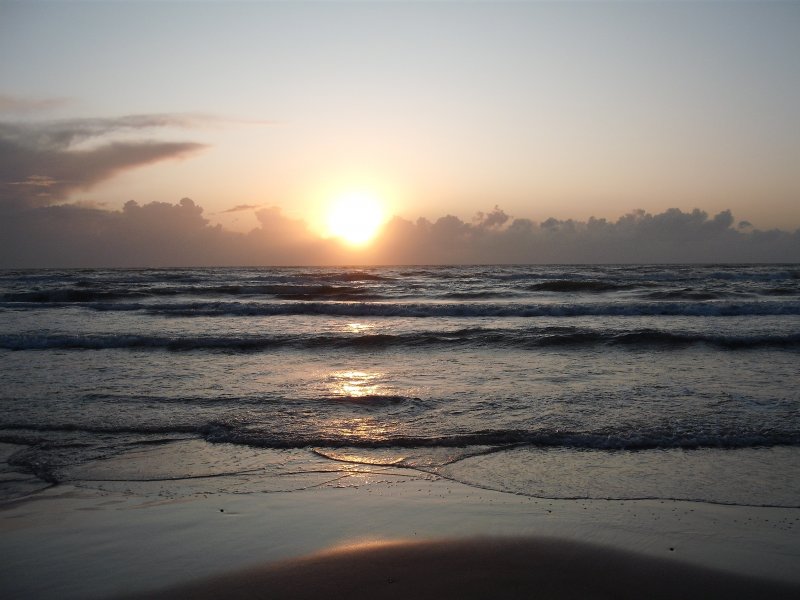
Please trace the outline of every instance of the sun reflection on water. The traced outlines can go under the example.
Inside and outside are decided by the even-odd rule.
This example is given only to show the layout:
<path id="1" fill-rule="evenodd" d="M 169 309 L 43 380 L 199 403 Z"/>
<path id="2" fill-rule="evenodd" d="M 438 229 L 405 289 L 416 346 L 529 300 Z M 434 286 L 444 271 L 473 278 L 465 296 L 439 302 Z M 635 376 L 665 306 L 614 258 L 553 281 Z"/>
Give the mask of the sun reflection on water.
<path id="1" fill-rule="evenodd" d="M 329 377 L 331 390 L 335 396 L 350 398 L 362 398 L 375 396 L 379 396 L 384 387 L 378 382 L 382 374 L 375 372 L 369 372 L 354 370 L 350 370 L 331 373 Z"/>
<path id="2" fill-rule="evenodd" d="M 343 419 L 333 423 L 340 435 L 356 442 L 376 442 L 383 441 L 390 437 L 394 429 L 389 423 L 381 422 L 373 418 L 362 418 Z"/>
<path id="3" fill-rule="evenodd" d="M 346 327 L 349 332 L 358 334 L 365 333 L 373 329 L 375 329 L 375 325 L 365 323 L 354 322 L 348 323 Z"/>
<path id="4" fill-rule="evenodd" d="M 326 385 L 329 390 L 331 399 L 348 405 L 359 406 L 359 410 L 376 408 L 378 412 L 367 416 L 363 414 L 357 415 L 351 414 L 346 416 L 328 417 L 327 425 L 336 431 L 337 435 L 356 443 L 385 441 L 393 436 L 397 425 L 385 410 L 391 404 L 396 403 L 399 396 L 392 394 L 390 386 L 386 384 L 385 374 L 381 372 L 353 369 L 330 372 L 326 378 Z"/>

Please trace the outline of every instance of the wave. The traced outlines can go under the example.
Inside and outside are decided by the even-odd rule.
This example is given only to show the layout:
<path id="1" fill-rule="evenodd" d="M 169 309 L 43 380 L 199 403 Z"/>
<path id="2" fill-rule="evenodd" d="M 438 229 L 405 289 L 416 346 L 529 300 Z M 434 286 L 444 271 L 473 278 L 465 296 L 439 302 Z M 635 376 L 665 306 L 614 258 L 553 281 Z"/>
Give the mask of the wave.
<path id="1" fill-rule="evenodd" d="M 365 271 L 266 269 L 196 270 L 192 272 L 150 271 L 58 272 L 32 279 L 8 277 L 8 287 L 0 291 L 0 302 L 7 307 L 21 308 L 38 305 L 56 307 L 74 304 L 85 306 L 122 304 L 126 301 L 152 303 L 164 299 L 199 298 L 222 303 L 237 299 L 247 300 L 270 299 L 312 302 L 398 301 L 412 297 L 459 302 L 526 297 L 534 299 L 541 293 L 565 294 L 588 294 L 598 297 L 615 297 L 615 292 L 639 289 L 643 299 L 678 303 L 767 297 L 797 298 L 796 271 L 710 271 L 699 268 L 588 268 L 575 270 L 547 268 L 518 269 L 507 267 L 442 267 L 417 269 L 387 268 L 379 274 Z"/>
<path id="2" fill-rule="evenodd" d="M 604 281 L 590 280 L 562 280 L 560 279 L 532 284 L 525 288 L 530 291 L 565 292 L 571 293 L 580 292 L 599 293 L 613 291 L 625 290 L 635 286 Z"/>
<path id="3" fill-rule="evenodd" d="M 794 296 L 800 294 L 800 288 L 783 286 L 768 288 L 761 291 L 760 293 L 764 295 L 771 296 Z"/>
<path id="4" fill-rule="evenodd" d="M 98 434 L 141 434 L 145 435 L 158 434 L 202 434 L 209 428 L 213 429 L 215 425 L 206 425 L 200 426 L 188 424 L 180 425 L 172 423 L 161 425 L 131 425 L 127 426 L 111 425 L 91 425 L 72 423 L 48 424 L 24 423 L 7 423 L 0 425 L 0 432 L 11 431 L 28 431 L 40 433 L 54 432 L 63 433 L 76 432 Z M 4 433 L 0 433 L 0 442 L 8 442 L 12 437 L 19 443 L 25 443 L 24 440 L 29 439 L 24 436 Z"/>
<path id="5" fill-rule="evenodd" d="M 441 294 L 437 297 L 447 300 L 472 300 L 497 299 L 506 298 L 514 294 L 514 292 L 508 291 L 497 291 L 479 290 L 477 291 L 467 291 L 449 292 Z"/>
<path id="6" fill-rule="evenodd" d="M 351 286 L 317 285 L 256 285 L 250 284 L 226 285 L 168 286 L 140 288 L 90 289 L 78 282 L 74 288 L 68 288 L 6 293 L 0 296 L 0 300 L 10 306 L 15 303 L 36 304 L 57 304 L 62 305 L 74 303 L 81 304 L 131 299 L 140 299 L 177 296 L 268 296 L 290 300 L 376 300 L 384 297 L 367 288 Z"/>
<path id="7" fill-rule="evenodd" d="M 399 395 L 366 394 L 362 395 L 341 395 L 321 397 L 318 401 L 337 404 L 360 405 L 371 407 L 379 407 L 400 404 L 410 402 L 421 402 L 421 398 L 410 397 Z"/>
<path id="8" fill-rule="evenodd" d="M 153 304 L 149 303 L 96 303 L 85 307 L 100 311 L 142 311 L 154 315 L 187 317 L 309 315 L 364 317 L 565 317 L 600 316 L 773 316 L 800 315 L 800 302 L 781 300 L 759 300 L 755 301 L 678 302 L 662 301 L 643 302 L 567 303 L 475 302 L 334 302 L 197 302 Z M 12 304 L 0 306 L 13 308 Z"/>
<path id="9" fill-rule="evenodd" d="M 703 429 L 693 432 L 654 429 L 645 431 L 627 429 L 622 431 L 577 432 L 558 430 L 538 430 L 498 429 L 425 436 L 387 436 L 382 438 L 366 439 L 321 432 L 306 435 L 276 432 L 250 431 L 236 428 L 223 423 L 211 423 L 200 425 L 162 425 L 84 426 L 76 424 L 31 424 L 19 423 L 0 426 L 0 442 L 34 445 L 41 443 L 40 434 L 51 432 L 84 432 L 90 434 L 184 435 L 190 432 L 212 443 L 228 443 L 255 447 L 280 449 L 297 448 L 352 448 L 369 449 L 392 448 L 465 448 L 478 446 L 504 448 L 524 446 L 547 448 L 564 448 L 594 450 L 618 450 L 695 449 L 707 448 L 730 449 L 782 446 L 800 446 L 800 431 L 769 431 L 709 432 Z M 26 436 L 25 431 L 35 434 Z"/>
<path id="10" fill-rule="evenodd" d="M 42 291 L 10 292 L 4 294 L 0 297 L 4 303 L 25 303 L 29 304 L 46 303 L 56 303 L 60 304 L 73 303 L 84 303 L 115 300 L 146 296 L 146 294 L 130 291 L 91 290 L 80 288 L 57 289 Z"/>
<path id="11" fill-rule="evenodd" d="M 735 294 L 689 289 L 682 290 L 673 290 L 655 291 L 647 293 L 644 297 L 654 300 L 690 300 L 695 301 L 716 300 L 732 296 Z"/>
<path id="12" fill-rule="evenodd" d="M 678 348 L 698 344 L 703 344 L 727 350 L 769 348 L 790 349 L 800 348 L 800 333 L 741 335 L 665 331 L 653 329 L 613 330 L 592 330 L 568 327 L 545 327 L 541 328 L 509 329 L 469 328 L 445 331 L 423 331 L 395 334 L 384 333 L 364 334 L 331 333 L 327 334 L 259 334 L 231 336 L 217 335 L 145 335 L 125 334 L 12 334 L 0 335 L 0 349 L 17 351 L 62 349 L 66 350 L 145 349 L 177 351 L 229 351 L 252 352 L 286 348 L 309 349 L 386 349 L 395 347 L 468 346 L 490 346 L 525 349 L 572 346 L 602 346 Z"/>
<path id="13" fill-rule="evenodd" d="M 321 272 L 301 273 L 296 276 L 302 278 L 331 281 L 343 281 L 347 282 L 370 281 L 388 281 L 393 279 L 392 277 L 370 273 L 362 271 L 346 271 L 342 272 Z"/>
<path id="14" fill-rule="evenodd" d="M 706 289 L 690 287 L 681 289 L 658 289 L 638 294 L 639 297 L 651 300 L 674 301 L 706 301 L 736 298 L 741 300 L 760 295 L 767 296 L 795 296 L 799 294 L 800 290 L 786 286 L 765 289 L 753 287 L 747 291 L 727 289 Z M 641 282 L 622 284 L 605 281 L 557 280 L 555 281 L 541 282 L 525 287 L 529 291 L 540 291 L 564 293 L 588 293 L 597 294 L 646 288 L 661 287 L 655 283 Z"/>

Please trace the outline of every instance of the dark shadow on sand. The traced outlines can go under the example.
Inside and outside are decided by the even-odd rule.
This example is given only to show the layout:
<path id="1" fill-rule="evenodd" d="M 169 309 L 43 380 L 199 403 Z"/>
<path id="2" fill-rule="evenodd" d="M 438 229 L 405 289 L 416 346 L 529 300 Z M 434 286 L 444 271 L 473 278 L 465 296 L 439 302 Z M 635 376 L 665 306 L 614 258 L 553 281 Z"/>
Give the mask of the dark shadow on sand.
<path id="1" fill-rule="evenodd" d="M 383 542 L 341 547 L 297 559 L 270 564 L 133 597 L 137 598 L 172 599 L 354 599 L 384 600 L 395 599 L 587 599 L 630 600 L 689 599 L 800 599 L 800 586 L 754 578 L 705 568 L 669 559 L 655 558 L 630 552 L 564 540 L 529 538 L 475 538 L 477 539 L 416 542 Z"/>

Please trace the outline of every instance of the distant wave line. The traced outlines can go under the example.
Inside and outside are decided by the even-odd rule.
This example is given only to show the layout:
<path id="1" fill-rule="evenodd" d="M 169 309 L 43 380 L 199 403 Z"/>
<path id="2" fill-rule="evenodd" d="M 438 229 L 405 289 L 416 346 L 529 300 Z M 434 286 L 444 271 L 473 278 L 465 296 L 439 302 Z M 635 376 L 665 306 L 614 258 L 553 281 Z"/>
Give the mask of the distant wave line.
<path id="1" fill-rule="evenodd" d="M 423 318 L 432 317 L 571 317 L 594 316 L 773 316 L 800 315 L 800 301 L 788 300 L 724 301 L 649 301 L 552 303 L 498 302 L 390 302 L 386 301 L 366 302 L 364 298 L 355 299 L 349 298 L 333 301 L 308 301 L 248 302 L 214 301 L 159 303 L 137 302 L 90 302 L 79 305 L 85 309 L 106 312 L 142 312 L 156 316 L 179 317 L 240 317 L 294 315 L 310 316 L 395 317 Z M 7 302 L 0 304 L 0 309 L 11 310 L 67 307 L 75 304 L 54 302 L 47 304 Z"/>
<path id="2" fill-rule="evenodd" d="M 2 301 L 9 304 L 16 303 L 39 304 L 81 304 L 95 302 L 181 296 L 272 296 L 278 298 L 297 300 L 328 298 L 337 300 L 358 299 L 375 299 L 385 297 L 368 287 L 321 285 L 298 285 L 276 284 L 270 285 L 232 284 L 226 285 L 171 286 L 97 289 L 90 289 L 79 287 L 11 292 L 2 295 Z"/>
<path id="3" fill-rule="evenodd" d="M 350 334 L 238 335 L 234 336 L 214 335 L 201 336 L 113 334 L 12 334 L 0 335 L 0 349 L 16 351 L 64 349 L 69 350 L 142 349 L 178 351 L 206 350 L 213 351 L 261 351 L 286 348 L 310 349 L 419 347 L 486 346 L 529 348 L 596 346 L 646 347 L 657 346 L 668 348 L 678 348 L 696 344 L 704 344 L 725 350 L 768 348 L 800 349 L 800 332 L 783 334 L 729 335 L 665 331 L 656 329 L 610 330 L 593 330 L 565 327 L 516 329 L 515 330 L 472 328 L 449 331 L 426 331 L 396 334 L 383 333 L 367 334 Z"/>

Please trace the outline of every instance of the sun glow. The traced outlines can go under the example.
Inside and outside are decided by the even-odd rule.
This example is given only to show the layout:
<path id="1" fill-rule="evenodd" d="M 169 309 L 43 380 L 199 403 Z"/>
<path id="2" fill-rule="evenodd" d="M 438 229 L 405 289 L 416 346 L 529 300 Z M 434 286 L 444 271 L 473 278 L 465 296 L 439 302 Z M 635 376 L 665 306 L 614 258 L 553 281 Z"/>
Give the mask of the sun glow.
<path id="1" fill-rule="evenodd" d="M 375 237 L 384 220 L 384 210 L 382 201 L 373 194 L 360 192 L 352 192 L 340 196 L 331 202 L 327 212 L 327 229 L 329 235 L 339 238 L 349 244 L 356 246 L 365 244 Z"/>

